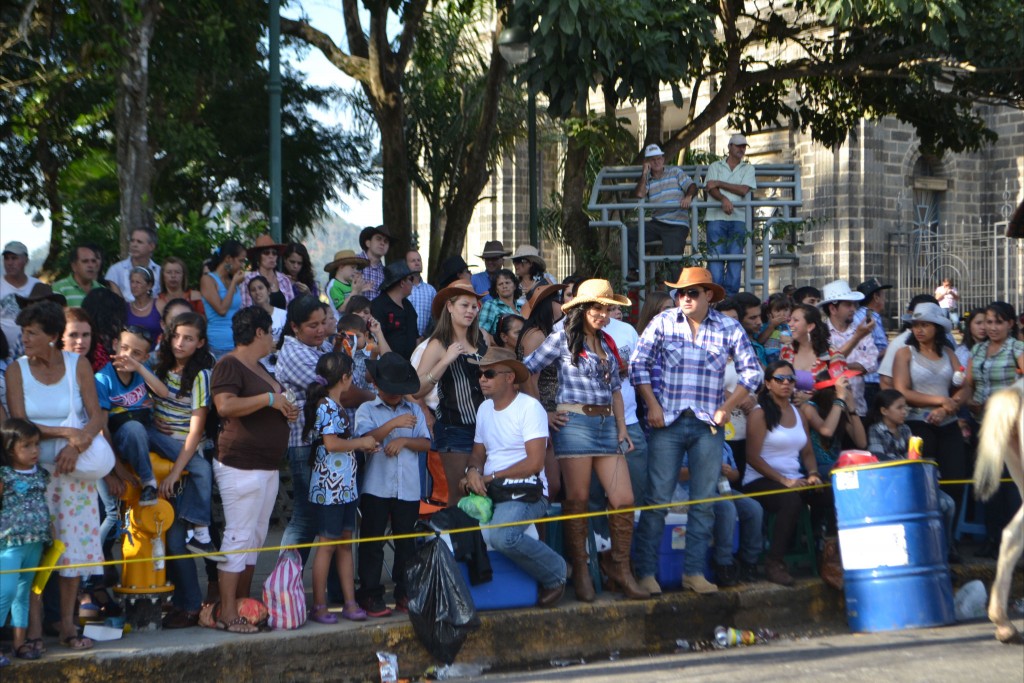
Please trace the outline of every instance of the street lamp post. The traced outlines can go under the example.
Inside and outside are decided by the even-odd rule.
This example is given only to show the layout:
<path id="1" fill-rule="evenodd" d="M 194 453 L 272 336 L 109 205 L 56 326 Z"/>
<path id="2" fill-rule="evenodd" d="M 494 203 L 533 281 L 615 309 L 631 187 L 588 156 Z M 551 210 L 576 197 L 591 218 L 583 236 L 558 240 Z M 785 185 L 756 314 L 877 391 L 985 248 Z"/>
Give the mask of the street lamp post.
<path id="1" fill-rule="evenodd" d="M 281 151 L 281 94 L 282 90 L 280 68 L 280 29 L 279 0 L 269 0 L 269 82 L 268 86 L 269 100 L 269 160 L 270 210 L 269 223 L 271 238 L 278 243 L 282 242 L 282 210 Z"/>
<path id="2" fill-rule="evenodd" d="M 539 248 L 538 220 L 537 153 L 536 99 L 534 91 L 527 82 L 528 166 L 529 225 L 529 240 L 532 245 Z M 529 46 L 529 31 L 521 26 L 513 26 L 503 30 L 499 35 L 498 42 L 499 51 L 504 59 L 511 65 L 521 65 L 527 63 L 531 56 Z"/>

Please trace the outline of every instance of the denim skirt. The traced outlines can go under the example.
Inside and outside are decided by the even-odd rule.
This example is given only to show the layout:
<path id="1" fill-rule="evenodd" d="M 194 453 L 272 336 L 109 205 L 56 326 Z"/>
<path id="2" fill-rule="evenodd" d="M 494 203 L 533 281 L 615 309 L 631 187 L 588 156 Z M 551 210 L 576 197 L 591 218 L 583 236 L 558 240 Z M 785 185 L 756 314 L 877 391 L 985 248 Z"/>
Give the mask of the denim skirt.
<path id="1" fill-rule="evenodd" d="M 475 432 L 475 425 L 452 425 L 439 420 L 434 425 L 433 449 L 439 453 L 471 453 L 473 449 Z"/>
<path id="2" fill-rule="evenodd" d="M 568 412 L 568 423 L 556 432 L 552 431 L 553 446 L 556 457 L 560 458 L 613 455 L 618 454 L 617 429 L 614 415 L 604 416 L 588 416 L 572 412 Z"/>

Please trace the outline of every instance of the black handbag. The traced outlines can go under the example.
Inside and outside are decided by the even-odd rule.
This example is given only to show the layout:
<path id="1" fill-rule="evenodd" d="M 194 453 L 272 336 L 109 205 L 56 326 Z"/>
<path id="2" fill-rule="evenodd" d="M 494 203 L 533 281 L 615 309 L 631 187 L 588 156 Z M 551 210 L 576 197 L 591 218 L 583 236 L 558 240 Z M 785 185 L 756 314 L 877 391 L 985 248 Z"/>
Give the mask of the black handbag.
<path id="1" fill-rule="evenodd" d="M 543 483 L 539 475 L 532 475 L 525 478 L 495 478 L 487 487 L 488 497 L 496 504 L 511 501 L 527 503 L 537 502 L 543 495 Z"/>

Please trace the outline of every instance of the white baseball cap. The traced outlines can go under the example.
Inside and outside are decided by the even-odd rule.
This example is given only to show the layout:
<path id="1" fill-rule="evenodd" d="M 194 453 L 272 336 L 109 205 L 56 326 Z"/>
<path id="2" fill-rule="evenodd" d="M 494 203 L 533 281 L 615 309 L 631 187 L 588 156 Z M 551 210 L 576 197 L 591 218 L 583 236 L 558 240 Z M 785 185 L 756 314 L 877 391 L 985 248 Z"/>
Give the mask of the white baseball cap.
<path id="1" fill-rule="evenodd" d="M 745 146 L 748 144 L 746 139 L 744 135 L 738 133 L 731 136 L 728 143 L 730 145 Z"/>
<path id="2" fill-rule="evenodd" d="M 650 144 L 645 147 L 644 154 L 644 158 L 649 158 L 658 156 L 662 156 L 665 154 L 658 144 Z"/>
<path id="3" fill-rule="evenodd" d="M 3 247 L 2 254 L 10 253 L 27 257 L 28 253 L 27 247 L 22 242 L 16 241 L 10 241 Z"/>

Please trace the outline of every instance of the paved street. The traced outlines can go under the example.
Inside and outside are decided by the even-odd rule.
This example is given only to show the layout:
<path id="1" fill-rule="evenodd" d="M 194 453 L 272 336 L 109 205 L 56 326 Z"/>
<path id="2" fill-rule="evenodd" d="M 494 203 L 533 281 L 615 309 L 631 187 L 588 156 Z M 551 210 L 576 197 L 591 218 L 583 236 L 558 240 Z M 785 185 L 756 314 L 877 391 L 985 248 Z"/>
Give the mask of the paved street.
<path id="1" fill-rule="evenodd" d="M 1024 681 L 1024 647 L 1002 645 L 993 638 L 993 626 L 986 620 L 944 628 L 902 631 L 882 634 L 838 634 L 806 639 L 777 641 L 767 645 L 725 650 L 598 662 L 524 673 L 484 675 L 481 680 L 497 682 L 564 681 L 595 683 L 634 681 L 649 683 L 689 680 L 736 683 L 759 681 L 784 681 L 788 683 L 832 681 L 871 681 L 876 683 L 933 682 L 1009 683 Z"/>

